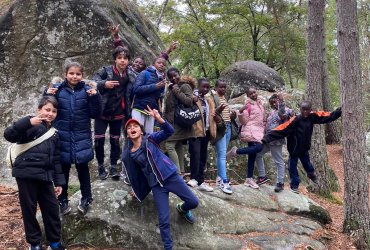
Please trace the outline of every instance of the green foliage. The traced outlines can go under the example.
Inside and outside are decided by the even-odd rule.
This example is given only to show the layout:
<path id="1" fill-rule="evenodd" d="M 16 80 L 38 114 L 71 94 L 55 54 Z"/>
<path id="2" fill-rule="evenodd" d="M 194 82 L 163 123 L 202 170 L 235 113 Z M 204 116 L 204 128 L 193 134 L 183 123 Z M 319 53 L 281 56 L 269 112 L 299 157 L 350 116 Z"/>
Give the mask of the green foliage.
<path id="1" fill-rule="evenodd" d="M 70 196 L 79 191 L 80 189 L 79 185 L 71 185 L 71 183 L 68 187 L 68 193 Z"/>

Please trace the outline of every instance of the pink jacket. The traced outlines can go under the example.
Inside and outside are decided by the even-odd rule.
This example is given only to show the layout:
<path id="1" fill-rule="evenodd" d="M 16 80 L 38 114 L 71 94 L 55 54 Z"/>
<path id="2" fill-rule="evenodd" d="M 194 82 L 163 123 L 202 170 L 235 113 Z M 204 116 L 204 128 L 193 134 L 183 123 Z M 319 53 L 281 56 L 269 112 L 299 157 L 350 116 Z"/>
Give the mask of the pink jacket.
<path id="1" fill-rule="evenodd" d="M 247 108 L 240 114 L 239 112 L 238 116 L 240 123 L 242 126 L 240 134 L 240 140 L 244 142 L 257 142 L 261 143 L 261 141 L 264 135 L 265 124 L 264 117 L 264 109 L 263 105 L 262 100 L 258 99 L 254 102 L 252 99 L 248 98 L 245 104 Z"/>

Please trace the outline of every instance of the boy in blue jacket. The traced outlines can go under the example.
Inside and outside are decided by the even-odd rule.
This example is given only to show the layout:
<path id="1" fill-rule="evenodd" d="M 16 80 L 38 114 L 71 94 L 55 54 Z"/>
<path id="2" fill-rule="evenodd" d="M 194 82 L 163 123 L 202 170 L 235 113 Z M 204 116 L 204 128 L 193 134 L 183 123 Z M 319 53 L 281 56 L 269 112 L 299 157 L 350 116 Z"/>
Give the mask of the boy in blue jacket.
<path id="1" fill-rule="evenodd" d="M 317 183 L 317 178 L 314 167 L 310 161 L 309 154 L 309 150 L 311 146 L 311 141 L 314 124 L 324 124 L 337 120 L 341 115 L 341 109 L 340 107 L 331 113 L 323 111 L 312 112 L 312 104 L 308 101 L 302 101 L 300 108 L 301 114 L 293 117 L 289 120 L 267 133 L 262 140 L 264 144 L 287 137 L 287 147 L 289 154 L 288 168 L 291 181 L 290 186 L 292 191 L 299 194 L 298 188 L 300 180 L 297 168 L 298 160 L 300 160 L 308 176 L 313 182 Z"/>
<path id="2" fill-rule="evenodd" d="M 172 135 L 174 131 L 171 125 L 162 118 L 156 109 L 152 109 L 148 106 L 145 112 L 156 120 L 161 125 L 161 131 L 150 134 L 145 134 L 143 127 L 137 120 L 131 119 L 126 122 L 125 129 L 127 136 L 127 140 L 123 150 L 122 159 L 125 169 L 135 195 L 138 200 L 142 201 L 152 190 L 157 209 L 161 237 L 164 245 L 164 249 L 169 250 L 173 248 L 173 242 L 171 238 L 170 227 L 169 191 L 180 197 L 184 202 L 177 204 L 176 208 L 181 215 L 190 223 L 194 223 L 195 220 L 190 210 L 198 207 L 198 199 L 187 186 L 182 177 L 178 175 L 176 165 L 159 149 L 159 143 Z"/>

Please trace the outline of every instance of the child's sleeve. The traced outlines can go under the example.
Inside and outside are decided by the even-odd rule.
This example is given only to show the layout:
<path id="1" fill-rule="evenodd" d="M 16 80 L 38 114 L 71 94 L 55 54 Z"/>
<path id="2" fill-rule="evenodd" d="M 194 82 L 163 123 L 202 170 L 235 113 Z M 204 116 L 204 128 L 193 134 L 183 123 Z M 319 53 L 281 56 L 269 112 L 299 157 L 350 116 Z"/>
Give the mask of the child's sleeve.
<path id="1" fill-rule="evenodd" d="M 55 148 L 53 157 L 54 161 L 54 174 L 53 179 L 55 187 L 56 186 L 61 186 L 65 185 L 66 181 L 65 182 L 65 177 L 63 173 L 60 161 L 60 144 L 59 137 L 60 136 L 56 135 L 57 139 L 55 139 Z"/>
<path id="2" fill-rule="evenodd" d="M 117 37 L 114 37 L 113 43 L 114 47 L 115 48 L 119 46 L 125 47 L 125 46 L 122 41 L 122 40 L 119 36 L 115 36 Z"/>
<path id="3" fill-rule="evenodd" d="M 263 143 L 268 143 L 277 140 L 282 139 L 290 135 L 295 129 L 295 124 L 296 116 L 294 116 L 284 123 L 278 126 L 265 135 L 262 140 Z"/>
<path id="4" fill-rule="evenodd" d="M 102 110 L 102 105 L 101 96 L 99 92 L 97 94 L 90 96 L 88 96 L 89 113 L 89 117 L 93 119 L 94 119 L 98 118 L 101 114 Z"/>
<path id="5" fill-rule="evenodd" d="M 157 132 L 155 132 L 150 135 L 151 139 L 157 143 L 158 144 L 170 137 L 174 132 L 174 128 L 171 125 L 171 124 L 166 121 L 160 126 L 161 128 L 161 130 Z"/>
<path id="6" fill-rule="evenodd" d="M 193 104 L 193 92 L 189 84 L 184 84 L 179 88 L 177 84 L 175 84 L 174 86 L 173 84 L 172 90 L 171 90 L 180 103 L 181 103 L 189 107 L 191 107 Z"/>
<path id="7" fill-rule="evenodd" d="M 11 126 L 6 128 L 4 132 L 4 138 L 8 141 L 12 143 L 15 143 L 19 141 L 25 134 L 28 129 L 32 127 L 32 125 L 30 121 L 30 117 L 25 117 L 17 121 Z"/>
<path id="8" fill-rule="evenodd" d="M 98 72 L 94 74 L 93 79 L 97 84 L 97 88 L 100 93 L 103 94 L 105 90 L 105 85 L 108 76 L 107 71 L 105 67 L 102 67 Z"/>
<path id="9" fill-rule="evenodd" d="M 322 124 L 329 123 L 336 120 L 337 119 L 341 116 L 341 107 L 340 107 L 335 110 L 336 111 L 331 112 L 319 111 L 311 114 L 311 118 L 313 123 L 316 124 Z"/>
<path id="10" fill-rule="evenodd" d="M 147 80 L 149 80 L 148 78 L 146 81 L 146 71 L 144 70 L 137 76 L 133 89 L 133 94 L 137 94 L 142 95 L 149 94 L 156 91 L 157 90 L 156 83 L 152 84 L 146 84 Z"/>

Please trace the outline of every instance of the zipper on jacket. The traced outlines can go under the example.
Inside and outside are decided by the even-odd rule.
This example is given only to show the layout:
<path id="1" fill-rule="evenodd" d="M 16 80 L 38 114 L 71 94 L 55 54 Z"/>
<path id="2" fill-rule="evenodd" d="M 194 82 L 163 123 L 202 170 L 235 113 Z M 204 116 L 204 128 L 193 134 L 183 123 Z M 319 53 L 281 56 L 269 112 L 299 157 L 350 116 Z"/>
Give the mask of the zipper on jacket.
<path id="1" fill-rule="evenodd" d="M 154 174 L 157 180 L 161 187 L 163 187 L 163 185 L 160 180 L 159 180 L 157 175 L 155 171 L 149 158 L 148 147 L 148 139 L 146 142 L 147 156 L 147 158 Z M 157 171 L 159 172 L 158 168 Z"/>

